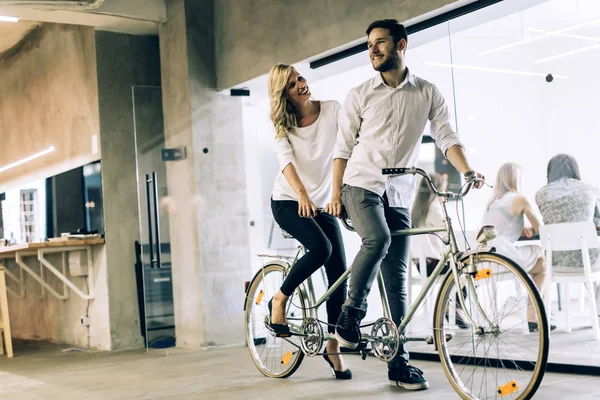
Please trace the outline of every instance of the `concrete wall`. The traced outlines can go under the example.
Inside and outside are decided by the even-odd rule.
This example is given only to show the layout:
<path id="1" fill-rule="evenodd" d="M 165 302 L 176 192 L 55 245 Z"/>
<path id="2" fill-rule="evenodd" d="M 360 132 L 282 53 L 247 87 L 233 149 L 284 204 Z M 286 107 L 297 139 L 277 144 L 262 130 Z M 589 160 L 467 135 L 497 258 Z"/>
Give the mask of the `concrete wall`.
<path id="1" fill-rule="evenodd" d="M 169 21 L 160 28 L 164 110 L 167 147 L 186 145 L 188 150 L 188 159 L 167 164 L 169 192 L 177 206 L 170 219 L 171 231 L 177 346 L 192 347 L 237 343 L 243 343 L 243 280 L 249 275 L 248 219 L 244 173 L 241 104 L 240 99 L 217 95 L 212 1 L 198 2 L 174 0 L 168 3 L 167 13 Z"/>
<path id="2" fill-rule="evenodd" d="M 19 45 L 4 55 L 0 60 L 0 168 L 54 145 L 55 151 L 40 158 L 0 173 L 0 192 L 75 168 L 100 158 L 98 100 L 98 91 L 96 73 L 94 32 L 92 28 L 74 26 L 46 24 L 34 31 Z M 13 333 L 15 338 L 48 340 L 86 347 L 90 345 L 97 348 L 109 350 L 111 346 L 108 319 L 108 298 L 106 281 L 105 246 L 96 246 L 94 251 L 96 299 L 89 303 L 72 294 L 68 300 L 59 300 L 49 294 L 40 299 L 41 287 L 30 277 L 25 277 L 27 291 L 25 299 L 10 296 L 9 303 Z M 88 341 L 88 329 L 81 325 L 78 319 L 89 311 L 91 322 Z M 35 257 L 28 257 L 24 261 L 39 273 L 39 265 Z M 62 288 L 57 279 L 47 274 L 46 280 L 57 289 Z M 1 259 L 14 274 L 19 275 L 19 268 L 14 264 Z M 86 292 L 83 278 L 74 278 L 77 286 Z M 61 268 L 60 257 L 52 256 L 50 260 Z M 8 285 L 16 290 L 14 283 L 9 280 Z"/>
<path id="3" fill-rule="evenodd" d="M 0 193 L 18 185 L 57 174 L 100 158 L 99 147 L 95 153 L 92 143 L 98 140 L 99 122 L 98 117 L 94 33 L 93 28 L 47 24 L 36 29 L 22 43 L 5 54 L 0 59 L 0 153 L 0 168 L 53 146 L 56 151 L 0 173 Z"/>
<path id="4" fill-rule="evenodd" d="M 0 109 L 2 113 L 0 137 L 2 160 L 14 161 L 13 153 L 21 158 L 30 153 L 34 145 L 56 146 L 56 151 L 26 166 L 5 172 L 9 184 L 38 177 L 54 175 L 97 159 L 100 153 L 93 154 L 91 141 L 94 134 L 98 139 L 97 148 L 106 148 L 102 161 L 103 197 L 106 243 L 98 253 L 97 286 L 99 297 L 90 302 L 90 345 L 108 350 L 142 346 L 134 265 L 135 261 L 134 242 L 140 239 L 132 89 L 133 85 L 160 86 L 160 58 L 157 38 L 101 32 L 94 33 L 93 29 L 67 26 L 45 26 L 30 38 L 28 42 L 0 61 L 0 69 L 4 66 L 7 78 L 1 81 Z M 87 333 L 78 320 L 88 305 L 74 295 L 68 300 L 38 299 L 39 285 L 26 277 L 29 296 L 24 300 L 11 299 L 12 320 L 17 320 L 15 337 L 43 339 L 84 346 L 88 345 Z"/>
<path id="5" fill-rule="evenodd" d="M 276 62 L 295 63 L 364 37 L 365 30 L 372 21 L 385 18 L 395 18 L 402 22 L 456 2 L 458 0 L 378 0 L 364 1 L 308 0 L 303 1 L 289 0 L 220 0 L 215 3 L 215 27 L 216 61 L 218 87 L 222 89 L 231 87 L 266 73 Z"/>
<path id="6" fill-rule="evenodd" d="M 141 346 L 142 342 L 139 323 L 139 316 L 134 265 L 135 261 L 134 242 L 140 239 L 136 160 L 136 144 L 134 132 L 134 119 L 132 93 L 132 85 L 143 85 L 160 86 L 160 63 L 157 37 L 144 37 L 104 32 L 96 32 L 96 40 L 99 98 L 100 131 L 101 143 L 104 150 L 102 161 L 102 179 L 105 229 L 107 250 L 106 254 L 110 321 L 113 349 L 121 349 Z"/>

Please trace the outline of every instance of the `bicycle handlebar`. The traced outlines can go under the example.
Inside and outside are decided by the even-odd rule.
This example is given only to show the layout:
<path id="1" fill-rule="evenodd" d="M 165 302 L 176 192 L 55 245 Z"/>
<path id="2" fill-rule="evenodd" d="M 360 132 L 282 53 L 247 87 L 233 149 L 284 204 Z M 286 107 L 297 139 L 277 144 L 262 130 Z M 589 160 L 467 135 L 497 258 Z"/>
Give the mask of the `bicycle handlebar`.
<path id="1" fill-rule="evenodd" d="M 469 192 L 474 184 L 479 181 L 483 181 L 483 179 L 475 177 L 468 180 L 465 186 L 461 190 L 458 194 L 453 193 L 449 192 L 441 192 L 436 188 L 427 172 L 420 168 L 412 167 L 414 168 L 386 168 L 382 169 L 382 174 L 385 175 L 398 175 L 398 176 L 410 174 L 418 174 L 422 176 L 426 181 L 429 187 L 436 196 L 441 197 L 448 199 L 452 199 L 459 198 L 466 196 Z"/>
<path id="2" fill-rule="evenodd" d="M 475 177 L 470 179 L 458 194 L 447 192 L 441 192 L 436 188 L 427 172 L 422 169 L 414 167 L 416 168 L 386 168 L 382 169 L 382 175 L 396 175 L 419 174 L 425 179 L 429 187 L 436 196 L 451 199 L 460 198 L 466 196 L 476 182 L 483 181 L 483 179 Z M 350 231 L 355 231 L 350 220 L 344 208 L 340 217 L 343 227 Z M 319 211 L 324 211 L 323 209 L 319 209 Z"/>

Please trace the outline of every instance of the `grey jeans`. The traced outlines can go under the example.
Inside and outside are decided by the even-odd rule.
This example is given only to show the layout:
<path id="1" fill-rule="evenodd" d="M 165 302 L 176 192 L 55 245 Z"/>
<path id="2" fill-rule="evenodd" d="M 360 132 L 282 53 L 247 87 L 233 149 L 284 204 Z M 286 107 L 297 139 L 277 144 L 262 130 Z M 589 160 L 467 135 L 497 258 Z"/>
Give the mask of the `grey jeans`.
<path id="1" fill-rule="evenodd" d="M 353 262 L 347 299 L 343 307 L 344 310 L 354 309 L 362 320 L 366 314 L 367 306 L 367 298 L 378 271 L 381 268 L 393 321 L 398 325 L 406 314 L 407 306 L 407 294 L 406 287 L 409 240 L 409 236 L 399 236 L 391 237 L 390 230 L 407 229 L 411 227 L 410 212 L 405 208 L 390 207 L 386 194 L 380 196 L 375 193 L 359 187 L 344 185 L 342 192 L 342 202 L 348 214 L 356 231 L 362 239 L 362 245 Z M 401 346 L 395 359 L 387 365 L 391 368 L 407 363 L 409 358 L 408 352 Z"/>

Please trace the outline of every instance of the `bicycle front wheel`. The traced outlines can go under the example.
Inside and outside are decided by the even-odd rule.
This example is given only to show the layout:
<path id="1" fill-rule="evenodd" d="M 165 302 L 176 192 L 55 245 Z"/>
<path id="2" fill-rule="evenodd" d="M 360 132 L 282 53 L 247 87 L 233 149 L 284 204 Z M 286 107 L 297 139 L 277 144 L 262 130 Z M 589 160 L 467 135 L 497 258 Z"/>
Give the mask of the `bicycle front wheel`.
<path id="1" fill-rule="evenodd" d="M 294 373 L 300 365 L 304 357 L 300 347 L 300 341 L 296 335 L 286 338 L 274 337 L 267 327 L 269 320 L 268 301 L 278 292 L 285 277 L 286 268 L 278 263 L 272 263 L 264 266 L 256 275 L 248 287 L 245 304 L 245 322 L 246 343 L 253 361 L 261 373 L 268 377 L 279 378 L 286 378 Z M 286 313 L 288 324 L 295 331 L 294 326 L 299 327 L 306 316 L 306 300 L 301 290 L 297 289 L 288 300 Z"/>
<path id="2" fill-rule="evenodd" d="M 529 399 L 534 395 L 543 378 L 548 358 L 549 340 L 548 322 L 542 299 L 535 285 L 522 268 L 509 259 L 494 253 L 480 253 L 464 261 L 467 265 L 474 262 L 477 272 L 476 276 L 460 273 L 458 291 L 453 273 L 447 275 L 439 292 L 434 315 L 434 333 L 442 366 L 452 386 L 463 399 L 488 399 L 492 398 Z M 460 305 L 459 296 L 463 296 L 465 309 Z M 469 324 L 467 314 L 471 316 L 475 326 Z M 538 324 L 530 326 L 529 321 Z"/>

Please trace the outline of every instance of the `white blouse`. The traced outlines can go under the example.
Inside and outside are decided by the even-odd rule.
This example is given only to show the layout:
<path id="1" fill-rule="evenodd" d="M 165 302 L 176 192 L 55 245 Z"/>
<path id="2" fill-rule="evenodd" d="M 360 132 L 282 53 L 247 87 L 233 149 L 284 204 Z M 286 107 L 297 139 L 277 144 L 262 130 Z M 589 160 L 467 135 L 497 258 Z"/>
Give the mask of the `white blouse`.
<path id="1" fill-rule="evenodd" d="M 317 208 L 323 208 L 331 201 L 333 162 L 333 153 L 338 130 L 338 119 L 340 115 L 341 105 L 336 101 L 322 101 L 320 113 L 316 121 L 309 126 L 297 128 L 296 134 L 289 134 L 284 138 L 277 140 L 276 145 L 277 156 L 279 161 L 280 170 L 276 178 L 272 195 L 273 200 L 291 200 L 298 201 L 298 197 L 282 172 L 289 163 L 293 164 L 311 199 Z"/>

